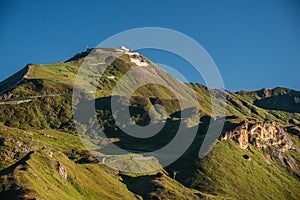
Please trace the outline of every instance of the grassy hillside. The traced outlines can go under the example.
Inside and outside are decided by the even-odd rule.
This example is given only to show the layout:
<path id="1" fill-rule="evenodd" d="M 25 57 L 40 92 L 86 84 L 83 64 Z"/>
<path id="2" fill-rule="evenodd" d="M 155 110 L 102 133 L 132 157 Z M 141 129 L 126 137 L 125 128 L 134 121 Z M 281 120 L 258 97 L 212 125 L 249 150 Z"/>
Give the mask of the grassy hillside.
<path id="1" fill-rule="evenodd" d="M 166 197 L 180 199 L 197 199 L 205 194 L 199 192 L 199 191 L 187 188 L 167 176 L 166 172 L 162 171 L 156 174 L 139 176 L 132 174 L 120 174 L 118 171 L 101 164 L 85 150 L 77 136 L 52 130 L 28 131 L 2 126 L 0 130 L 0 138 L 1 142 L 0 149 L 0 198 L 3 199 L 104 199 L 149 199 Z M 60 168 L 64 169 L 65 174 L 60 174 Z"/>
<path id="2" fill-rule="evenodd" d="M 190 84 L 195 93 L 191 94 L 188 85 L 178 81 L 143 56 L 130 51 L 118 57 L 112 63 L 113 58 L 120 53 L 121 49 L 89 49 L 64 62 L 41 65 L 30 64 L 14 75 L 0 83 L 0 198 L 55 199 L 131 199 L 139 198 L 150 199 L 284 199 L 300 199 L 298 189 L 300 185 L 299 177 L 289 171 L 287 157 L 283 156 L 281 160 L 271 159 L 272 151 L 268 152 L 252 146 L 250 150 L 244 150 L 232 141 L 218 141 L 208 156 L 199 161 L 198 154 L 207 130 L 210 120 L 220 119 L 218 111 L 213 117 L 211 111 L 211 95 L 220 107 L 226 107 L 226 120 L 223 132 L 231 131 L 244 122 L 258 123 L 268 121 L 278 122 L 292 137 L 294 149 L 286 151 L 287 155 L 294 158 L 299 166 L 300 133 L 299 92 L 284 88 L 266 89 L 251 92 L 243 91 L 235 93 L 223 90 L 213 90 L 199 84 Z M 139 174 L 123 173 L 113 168 L 136 170 L 152 168 L 160 163 L 154 158 L 146 161 L 131 159 L 132 166 L 128 167 L 121 159 L 117 161 L 116 155 L 105 155 L 105 149 L 111 142 L 124 149 L 143 151 L 154 151 L 168 144 L 176 135 L 181 119 L 186 124 L 186 135 L 192 131 L 198 129 L 196 137 L 189 149 L 176 161 L 164 169 L 149 173 Z M 91 145 L 98 145 L 98 157 L 106 157 L 112 168 L 108 168 L 96 159 L 85 149 L 76 133 L 73 120 L 72 103 L 73 87 L 95 99 L 95 107 L 98 121 L 103 129 L 108 139 L 93 131 Z M 114 116 L 118 117 L 124 107 L 128 106 L 122 92 L 129 92 L 132 85 L 140 84 L 144 80 L 156 80 L 171 87 L 167 88 L 160 84 L 148 84 L 137 89 L 130 98 L 129 110 L 134 123 L 143 126 L 152 123 L 165 125 L 159 133 L 147 139 L 143 139 L 132 137 L 122 131 L 118 126 L 129 128 L 133 124 L 115 124 Z M 118 92 L 112 97 L 112 90 L 124 74 L 133 69 L 140 69 L 127 77 Z M 187 102 L 196 101 L 199 111 L 193 105 L 188 103 L 181 109 L 173 91 L 178 89 L 180 97 L 187 98 Z M 158 109 L 153 112 L 157 120 L 151 122 L 149 114 L 150 107 L 155 104 L 160 104 L 165 108 L 166 114 Z M 110 107 L 111 98 L 115 98 L 119 104 L 119 110 L 113 113 Z M 143 158 L 142 153 L 131 153 L 122 158 Z M 81 64 L 88 64 L 79 77 L 76 77 Z M 78 108 L 84 113 L 84 104 L 77 104 Z M 80 132 L 87 132 L 87 127 L 82 126 Z M 90 87 L 95 88 L 95 92 L 87 91 Z M 179 172 L 173 180 L 173 171 Z M 193 121 L 196 115 L 198 121 Z M 91 57 L 87 53 L 95 55 Z"/>
<path id="3" fill-rule="evenodd" d="M 85 152 L 83 147 L 78 137 L 65 133 L 50 130 L 36 131 L 24 131 L 17 129 L 13 129 L 4 126 L 0 130 L 0 136 L 6 144 L 0 146 L 1 152 L 1 166 L 0 170 L 1 180 L 1 185 L 0 198 L 17 198 L 17 196 L 28 199 L 36 198 L 39 199 L 87 199 L 135 199 L 135 195 L 128 191 L 125 185 L 121 182 L 117 172 L 102 165 L 98 165 L 95 159 Z M 66 171 L 66 177 L 64 177 L 58 172 L 61 167 Z"/>
<path id="4" fill-rule="evenodd" d="M 154 175 L 149 175 L 137 177 L 133 177 L 123 176 L 123 180 L 127 185 L 129 190 L 133 191 L 134 193 L 139 194 L 142 198 L 147 199 L 175 199 L 182 200 L 203 199 L 208 198 L 215 199 L 215 195 L 208 195 L 200 192 L 194 189 L 190 189 L 185 187 L 179 183 L 175 180 L 169 177 L 162 173 Z"/>
<path id="5" fill-rule="evenodd" d="M 197 171 L 191 182 L 193 187 L 197 189 L 222 198 L 235 199 L 299 199 L 300 197 L 299 191 L 300 183 L 296 178 L 292 176 L 284 169 L 279 169 L 276 163 L 267 159 L 254 147 L 250 148 L 253 150 L 243 150 L 231 141 L 223 141 L 217 143 L 209 155 L 201 160 L 197 164 Z"/>

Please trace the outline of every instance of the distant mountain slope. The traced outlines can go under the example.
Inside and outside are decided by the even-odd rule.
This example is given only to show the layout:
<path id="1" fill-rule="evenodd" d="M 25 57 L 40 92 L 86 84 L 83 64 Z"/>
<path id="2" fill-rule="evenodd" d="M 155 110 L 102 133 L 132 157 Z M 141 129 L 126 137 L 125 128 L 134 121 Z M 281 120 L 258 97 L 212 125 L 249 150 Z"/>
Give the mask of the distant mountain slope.
<path id="1" fill-rule="evenodd" d="M 270 110 L 276 110 L 290 112 L 300 112 L 300 92 L 292 90 L 287 88 L 283 88 L 277 87 L 278 88 L 270 89 L 264 89 L 257 91 L 250 92 L 244 91 L 240 91 L 236 93 L 243 96 L 246 96 L 252 99 L 253 99 L 254 106 L 255 105 L 262 108 Z"/>
<path id="2" fill-rule="evenodd" d="M 293 91 L 286 94 L 277 96 L 272 96 L 259 100 L 254 101 L 254 104 L 262 108 L 272 110 L 277 110 L 289 112 L 295 112 L 300 113 L 300 92 L 294 91 Z"/>

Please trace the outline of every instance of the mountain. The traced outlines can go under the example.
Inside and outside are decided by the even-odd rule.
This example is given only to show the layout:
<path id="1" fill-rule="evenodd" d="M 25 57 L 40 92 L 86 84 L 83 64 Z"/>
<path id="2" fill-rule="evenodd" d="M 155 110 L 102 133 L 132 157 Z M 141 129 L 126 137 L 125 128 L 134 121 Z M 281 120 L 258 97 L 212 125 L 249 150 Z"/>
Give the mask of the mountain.
<path id="1" fill-rule="evenodd" d="M 89 49 L 74 56 L 67 61 L 41 65 L 29 64 L 15 74 L 0 83 L 0 199 L 165 199 L 300 199 L 298 189 L 300 185 L 300 92 L 285 88 L 264 89 L 257 91 L 241 91 L 234 93 L 229 91 L 212 89 L 197 83 L 183 83 L 174 78 L 151 61 L 138 53 L 124 49 L 103 48 L 101 49 Z M 149 153 L 165 146 L 175 138 L 182 121 L 184 126 L 184 142 L 190 140 L 191 144 L 182 156 L 169 165 L 162 167 L 164 157 Z M 223 120 L 225 121 L 221 136 L 215 138 L 213 149 L 204 158 L 198 158 L 199 151 L 205 140 L 209 123 L 216 124 Z M 88 124 L 100 124 L 105 135 L 95 132 L 82 121 L 75 121 L 72 107 L 83 116 L 90 101 L 95 103 L 97 122 L 87 118 Z M 163 127 L 158 134 L 145 139 L 126 134 L 135 124 L 143 126 Z M 117 156 L 110 153 L 111 145 L 128 150 L 128 154 Z M 216 102 L 217 108 L 226 107 L 225 117 L 219 112 L 211 113 L 212 104 L 211 99 Z M 82 143 L 82 135 L 90 140 L 89 145 L 93 151 L 88 151 Z M 115 119 L 120 119 L 127 107 L 131 116 L 117 123 Z M 111 110 L 112 100 L 118 103 L 117 109 Z M 79 97 L 83 97 L 85 103 L 75 102 Z M 196 132 L 195 138 L 191 138 L 191 132 Z M 147 132 L 137 132 L 142 136 Z M 132 91 L 134 85 L 139 87 Z"/>

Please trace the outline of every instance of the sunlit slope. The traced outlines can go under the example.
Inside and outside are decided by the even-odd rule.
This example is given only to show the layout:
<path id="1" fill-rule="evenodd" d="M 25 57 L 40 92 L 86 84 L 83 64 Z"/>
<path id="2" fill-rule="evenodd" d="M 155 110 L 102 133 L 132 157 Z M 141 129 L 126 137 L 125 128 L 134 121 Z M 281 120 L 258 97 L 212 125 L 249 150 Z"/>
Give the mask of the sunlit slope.
<path id="1" fill-rule="evenodd" d="M 221 141 L 223 142 L 218 142 L 208 156 L 197 162 L 196 168 L 197 170 L 191 182 L 191 186 L 201 191 L 218 196 L 218 198 L 235 199 L 300 199 L 299 189 L 300 185 L 300 180 L 290 174 L 283 168 L 278 168 L 278 163 L 271 161 L 264 157 L 254 146 L 251 151 L 241 149 L 236 144 L 231 141 Z"/>
<path id="2" fill-rule="evenodd" d="M 34 198 L 39 199 L 112 199 L 136 199 L 135 195 L 131 193 L 121 181 L 116 171 L 108 168 L 103 165 L 98 165 L 96 160 L 85 151 L 78 137 L 65 133 L 48 130 L 40 131 L 25 131 L 3 127 L 0 130 L 0 139 L 6 144 L 0 146 L 1 151 L 0 170 L 1 183 L 0 198 L 7 199 L 21 198 L 30 199 Z"/>
<path id="3" fill-rule="evenodd" d="M 291 157 L 299 163 L 300 116 L 299 112 L 300 100 L 299 92 L 284 88 L 266 89 L 251 92 L 243 91 L 235 93 L 229 91 L 212 89 L 196 83 L 189 84 L 180 82 L 145 57 L 132 51 L 117 49 L 89 49 L 64 62 L 40 65 L 30 64 L 14 75 L 0 83 L 0 125 L 2 126 L 0 139 L 1 195 L 9 196 L 14 195 L 32 198 L 43 198 L 54 199 L 58 196 L 74 199 L 90 198 L 117 199 L 119 194 L 124 199 L 133 199 L 140 196 L 146 199 L 162 199 L 167 196 L 174 199 L 214 198 L 249 199 L 298 199 L 299 177 L 289 171 L 289 160 L 284 158 Z M 179 122 L 183 120 L 188 129 L 193 130 L 199 127 L 197 135 L 192 145 L 182 157 L 159 173 L 138 175 L 126 174 L 119 176 L 117 171 L 98 164 L 96 159 L 86 152 L 79 139 L 73 122 L 72 101 L 73 92 L 91 97 L 95 102 L 95 110 L 101 127 L 105 129 L 108 139 L 100 137 L 96 134 L 93 141 L 98 144 L 106 144 L 108 140 L 125 149 L 145 151 L 152 151 L 162 147 L 170 142 L 176 134 Z M 217 106 L 226 108 L 225 126 L 222 132 L 230 132 L 244 123 L 261 123 L 269 121 L 276 122 L 292 137 L 294 148 L 288 150 L 281 160 L 269 159 L 274 151 L 266 152 L 252 145 L 250 150 L 241 149 L 233 140 L 219 141 L 207 157 L 199 160 L 198 155 L 210 121 L 216 122 L 222 119 L 219 112 L 211 114 L 212 100 L 216 102 Z M 166 123 L 161 132 L 153 137 L 144 140 L 130 137 L 119 129 L 114 119 L 124 107 L 129 106 L 131 117 L 136 124 L 143 126 L 151 122 L 148 109 L 155 104 L 160 104 L 166 109 L 166 115 L 156 109 L 154 122 L 158 124 Z M 112 97 L 119 103 L 120 109 L 113 113 L 110 106 Z M 181 108 L 178 100 L 182 98 L 188 102 L 196 101 L 199 110 L 192 104 L 187 103 Z M 145 82 L 152 83 L 136 88 L 131 97 L 124 96 L 132 91 L 132 87 Z M 186 112 L 200 118 L 191 124 Z M 174 170 L 178 171 L 176 180 L 172 179 Z M 67 170 L 67 178 L 58 172 Z M 142 167 L 149 167 L 146 161 Z M 129 128 L 130 124 L 121 124 Z M 78 130 L 84 132 L 86 127 Z M 121 86 L 116 85 L 121 82 Z M 129 101 L 130 105 L 125 104 Z"/>

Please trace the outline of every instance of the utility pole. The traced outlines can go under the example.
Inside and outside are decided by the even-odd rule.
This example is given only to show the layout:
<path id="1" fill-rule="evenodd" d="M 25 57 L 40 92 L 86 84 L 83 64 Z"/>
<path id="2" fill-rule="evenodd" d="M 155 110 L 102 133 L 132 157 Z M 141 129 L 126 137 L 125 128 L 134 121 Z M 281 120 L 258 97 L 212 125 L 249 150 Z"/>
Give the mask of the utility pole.
<path id="1" fill-rule="evenodd" d="M 180 172 L 179 171 L 173 170 L 173 179 L 176 179 L 176 175 Z"/>

